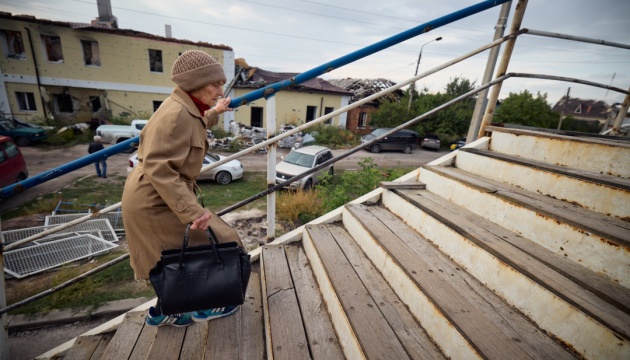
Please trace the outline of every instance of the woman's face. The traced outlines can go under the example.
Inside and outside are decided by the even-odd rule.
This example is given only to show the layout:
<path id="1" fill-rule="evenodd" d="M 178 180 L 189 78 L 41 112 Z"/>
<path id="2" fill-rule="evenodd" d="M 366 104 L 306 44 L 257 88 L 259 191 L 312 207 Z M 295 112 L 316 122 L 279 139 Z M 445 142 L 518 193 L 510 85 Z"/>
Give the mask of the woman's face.
<path id="1" fill-rule="evenodd" d="M 217 82 L 205 86 L 193 92 L 193 95 L 205 104 L 211 107 L 215 106 L 219 98 L 224 95 L 223 90 L 223 82 Z"/>

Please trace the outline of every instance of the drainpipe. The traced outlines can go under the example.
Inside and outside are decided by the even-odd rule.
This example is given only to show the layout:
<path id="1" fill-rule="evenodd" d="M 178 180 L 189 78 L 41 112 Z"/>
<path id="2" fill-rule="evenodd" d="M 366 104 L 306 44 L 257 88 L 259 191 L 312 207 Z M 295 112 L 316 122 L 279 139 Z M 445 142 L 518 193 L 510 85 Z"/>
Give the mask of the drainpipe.
<path id="1" fill-rule="evenodd" d="M 31 50 L 34 66 L 39 93 L 45 118 L 48 119 L 48 115 L 46 109 L 46 103 L 43 97 L 41 89 L 41 83 L 36 59 L 32 41 L 30 30 L 28 27 L 25 27 L 29 39 L 29 43 Z"/>

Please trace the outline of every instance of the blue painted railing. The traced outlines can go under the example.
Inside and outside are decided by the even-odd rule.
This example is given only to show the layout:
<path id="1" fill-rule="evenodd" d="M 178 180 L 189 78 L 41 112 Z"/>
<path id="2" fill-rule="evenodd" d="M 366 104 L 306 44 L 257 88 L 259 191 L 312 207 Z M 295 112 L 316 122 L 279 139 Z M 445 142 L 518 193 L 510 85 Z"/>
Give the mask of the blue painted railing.
<path id="1" fill-rule="evenodd" d="M 299 84 L 375 53 L 429 31 L 510 1 L 511 0 L 487 0 L 420 25 L 344 56 L 309 70 L 290 79 L 284 80 L 233 99 L 230 104 L 231 109 L 273 94 L 291 85 Z M 0 198 L 4 198 L 20 192 L 44 182 L 60 176 L 126 150 L 131 147 L 132 143 L 139 143 L 138 136 L 105 149 L 30 178 L 21 182 L 2 189 L 0 193 Z"/>

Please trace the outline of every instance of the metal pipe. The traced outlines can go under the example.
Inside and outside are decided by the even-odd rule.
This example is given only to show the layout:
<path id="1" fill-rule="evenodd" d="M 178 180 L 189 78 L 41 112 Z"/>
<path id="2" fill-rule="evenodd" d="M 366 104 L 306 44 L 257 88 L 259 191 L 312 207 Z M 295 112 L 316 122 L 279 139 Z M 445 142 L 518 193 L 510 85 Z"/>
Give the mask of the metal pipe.
<path id="1" fill-rule="evenodd" d="M 477 139 L 477 136 L 481 122 L 482 117 L 487 104 L 488 89 L 487 89 L 479 93 L 471 119 L 471 123 L 467 134 L 466 143 L 467 144 Z M 494 40 L 504 36 L 504 34 L 512 2 L 510 1 L 502 5 L 495 29 Z M 494 72 L 500 49 L 500 45 L 491 49 L 488 58 L 485 71 L 482 79 L 482 83 L 486 83 L 490 81 Z"/>
<path id="2" fill-rule="evenodd" d="M 485 136 L 485 127 L 491 122 L 502 85 L 502 82 L 492 88 L 485 114 L 482 120 L 477 137 L 479 138 Z M 497 70 L 497 77 L 502 76 L 506 74 L 509 63 L 515 45 L 516 37 L 507 42 L 503 53 L 501 61 Z M 514 33 L 519 30 L 523 19 L 528 0 L 519 0 L 516 6 L 515 11 L 510 30 L 510 33 Z"/>
<path id="3" fill-rule="evenodd" d="M 268 145 L 267 150 L 267 188 L 273 187 L 276 183 L 276 157 L 277 141 Z M 275 136 L 276 130 L 276 96 L 273 94 L 267 98 L 266 108 L 267 122 L 267 138 L 271 139 Z M 276 200 L 275 194 L 270 194 L 267 198 L 267 230 L 266 241 L 269 242 L 275 238 L 275 228 Z"/>
<path id="4" fill-rule="evenodd" d="M 106 263 L 84 273 L 74 278 L 52 288 L 35 295 L 28 298 L 15 303 L 9 306 L 4 307 L 0 309 L 0 314 L 4 314 L 14 309 L 28 304 L 32 302 L 54 293 L 78 282 L 92 275 L 108 268 L 129 258 L 129 252 L 123 255 Z"/>
<path id="5" fill-rule="evenodd" d="M 626 90 L 608 85 L 579 79 L 559 76 L 547 75 L 541 74 L 519 73 L 509 73 L 510 77 L 535 78 L 550 80 L 562 81 L 576 83 L 602 88 L 618 92 L 625 94 L 630 94 L 630 89 Z"/>
<path id="6" fill-rule="evenodd" d="M 630 49 L 630 45 L 597 39 L 589 38 L 557 33 L 543 31 L 531 29 L 527 29 L 527 33 L 533 35 L 562 39 L 583 42 L 601 45 L 620 48 L 626 49 Z"/>
<path id="7" fill-rule="evenodd" d="M 461 19 L 488 9 L 502 4 L 511 0 L 487 0 L 436 19 L 425 23 L 349 54 L 329 62 L 307 71 L 294 77 L 268 86 L 257 90 L 232 100 L 229 107 L 233 108 L 257 100 L 270 93 L 274 93 L 288 86 L 301 83 L 368 56 L 419 35 Z"/>
<path id="8" fill-rule="evenodd" d="M 611 135 L 618 135 L 620 132 L 621 127 L 625 118 L 626 118 L 628 111 L 628 110 L 630 103 L 630 93 L 628 93 L 625 98 L 623 103 L 620 109 L 616 120 L 611 131 Z"/>

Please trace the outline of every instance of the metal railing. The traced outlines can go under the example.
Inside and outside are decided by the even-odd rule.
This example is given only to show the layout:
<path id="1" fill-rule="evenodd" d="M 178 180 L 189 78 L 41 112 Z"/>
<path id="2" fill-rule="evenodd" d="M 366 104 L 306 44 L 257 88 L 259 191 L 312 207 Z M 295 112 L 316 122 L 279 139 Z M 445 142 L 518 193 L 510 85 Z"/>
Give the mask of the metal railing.
<path id="1" fill-rule="evenodd" d="M 309 128 L 401 88 L 482 52 L 508 42 L 504 51 L 496 78 L 471 91 L 435 108 L 392 129 L 386 133 L 329 160 L 310 170 L 279 184 L 275 184 L 262 192 L 218 212 L 217 215 L 222 215 L 283 188 L 294 182 L 365 148 L 402 129 L 418 123 L 454 104 L 492 87 L 492 94 L 488 104 L 494 104 L 492 97 L 497 96 L 502 82 L 509 78 L 520 77 L 538 78 L 572 82 L 599 87 L 626 94 L 625 109 L 627 113 L 630 91 L 619 88 L 584 80 L 540 74 L 506 73 L 507 68 L 516 38 L 524 34 L 552 37 L 630 49 L 630 45 L 608 42 L 601 40 L 584 38 L 519 28 L 528 0 L 519 0 L 509 34 L 467 53 L 375 94 L 281 134 L 204 167 L 200 171 L 205 172 L 230 161 L 263 148 L 272 146 L 282 139 Z M 308 71 L 293 78 L 268 86 L 232 100 L 231 107 L 237 107 L 263 97 L 267 98 L 286 87 L 306 81 L 329 71 L 357 60 L 405 40 L 462 18 L 509 1 L 486 1 L 422 25 Z M 32 178 L 2 190 L 1 196 L 5 197 L 25 189 L 128 149 L 132 143 L 138 143 L 138 138 L 131 139 L 42 174 L 38 179 Z M 128 258 L 130 254 L 126 254 L 61 285 L 7 307 L 2 302 L 0 312 L 5 317 L 7 312 L 71 285 L 88 276 Z M 117 203 L 99 211 L 3 247 L 1 251 L 8 251 L 30 242 L 88 220 L 96 216 L 119 209 L 121 204 Z M 485 126 L 489 123 L 494 111 L 493 106 L 489 106 L 484 115 L 479 134 L 485 134 Z"/>

